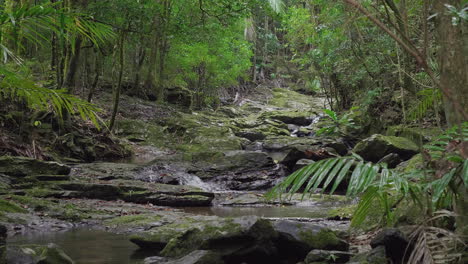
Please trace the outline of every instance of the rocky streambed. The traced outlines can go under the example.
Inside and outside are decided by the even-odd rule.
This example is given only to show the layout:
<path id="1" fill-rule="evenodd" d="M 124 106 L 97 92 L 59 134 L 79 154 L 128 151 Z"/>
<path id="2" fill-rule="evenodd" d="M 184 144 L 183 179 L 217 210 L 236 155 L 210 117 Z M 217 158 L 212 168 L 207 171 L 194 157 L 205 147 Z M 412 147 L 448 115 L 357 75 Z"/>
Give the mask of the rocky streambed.
<path id="1" fill-rule="evenodd" d="M 261 100 L 243 100 L 239 106 L 225 106 L 215 111 L 192 112 L 174 111 L 163 115 L 151 105 L 128 97 L 123 100 L 124 109 L 133 104 L 138 111 L 122 112 L 115 134 L 128 141 L 128 147 L 133 149 L 134 157 L 118 162 L 70 163 L 71 159 L 64 159 L 62 163 L 46 162 L 20 157 L 0 157 L 0 243 L 4 243 L 8 233 L 8 247 L 0 245 L 0 263 L 114 263 L 296 263 L 302 261 L 309 263 L 346 263 L 356 251 L 350 246 L 347 231 L 351 202 L 343 196 L 326 196 L 311 194 L 304 201 L 299 193 L 285 200 L 265 200 L 263 194 L 292 171 L 324 158 L 346 155 L 351 147 L 346 139 L 314 137 L 314 125 L 320 116 L 323 100 L 302 95 L 283 89 L 277 89 Z M 417 146 L 406 138 L 376 135 L 356 145 L 354 151 L 373 161 L 388 160 L 396 164 L 416 154 Z"/>

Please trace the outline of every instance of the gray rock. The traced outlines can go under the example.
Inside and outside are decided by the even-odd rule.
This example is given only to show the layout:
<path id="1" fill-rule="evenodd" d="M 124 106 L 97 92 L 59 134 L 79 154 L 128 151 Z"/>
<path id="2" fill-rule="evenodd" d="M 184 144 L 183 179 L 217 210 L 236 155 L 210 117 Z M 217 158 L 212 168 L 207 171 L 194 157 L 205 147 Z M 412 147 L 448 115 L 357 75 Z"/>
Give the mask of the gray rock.
<path id="1" fill-rule="evenodd" d="M 382 245 L 385 249 L 386 254 L 388 258 L 392 259 L 393 263 L 403 263 L 403 259 L 405 255 L 409 255 L 412 249 L 408 248 L 409 242 L 405 235 L 398 229 L 394 228 L 387 228 L 382 231 L 376 235 L 376 237 L 372 240 L 370 244 L 372 248 L 376 248 Z"/>
<path id="2" fill-rule="evenodd" d="M 353 150 L 356 153 L 361 156 L 367 161 L 377 162 L 384 157 L 389 154 L 394 153 L 398 154 L 403 160 L 407 160 L 419 152 L 418 146 L 413 142 L 407 138 L 390 136 L 385 136 L 378 134 L 376 134 L 358 143 Z"/>
<path id="3" fill-rule="evenodd" d="M 350 258 L 352 253 L 341 251 L 318 250 L 316 249 L 309 252 L 305 260 L 305 263 L 308 264 L 319 262 L 332 263 L 346 263 Z"/>
<path id="4" fill-rule="evenodd" d="M 0 159 L 0 173 L 16 177 L 32 176 L 37 175 L 68 175 L 70 172 L 70 167 L 65 165 L 54 162 L 47 162 L 25 157 L 18 157 L 2 156 Z"/>
<path id="5" fill-rule="evenodd" d="M 129 202 L 144 204 L 150 203 L 155 205 L 184 207 L 182 206 L 210 206 L 215 194 L 190 186 L 156 184 L 154 183 L 145 185 L 134 182 L 119 181 L 113 182 L 111 181 L 105 184 L 100 184 L 80 182 L 61 183 L 57 185 L 65 191 L 61 194 L 67 198 L 82 198 L 106 200 L 116 200 L 120 199 Z M 59 194 L 54 197 L 60 198 Z"/>

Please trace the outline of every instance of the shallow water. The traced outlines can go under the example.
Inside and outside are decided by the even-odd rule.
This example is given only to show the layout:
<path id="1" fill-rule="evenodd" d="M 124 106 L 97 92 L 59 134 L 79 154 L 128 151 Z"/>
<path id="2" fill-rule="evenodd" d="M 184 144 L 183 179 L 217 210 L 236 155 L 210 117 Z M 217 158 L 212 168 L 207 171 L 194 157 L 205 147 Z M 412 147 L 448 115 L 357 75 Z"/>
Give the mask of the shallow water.
<path id="1" fill-rule="evenodd" d="M 137 246 L 130 242 L 127 236 L 115 234 L 99 230 L 85 229 L 76 229 L 71 231 L 50 233 L 34 233 L 15 236 L 8 239 L 7 243 L 10 245 L 43 244 L 54 243 L 60 246 L 65 252 L 69 256 L 74 260 L 76 264 L 138 264 L 143 263 L 143 259 L 149 255 L 140 254 Z"/>
<path id="2" fill-rule="evenodd" d="M 311 207 L 289 206 L 274 206 L 270 207 L 192 207 L 182 208 L 183 211 L 187 213 L 202 215 L 213 215 L 221 217 L 231 217 L 252 216 L 256 216 L 270 218 L 320 218 L 328 216 L 328 210 L 333 209 L 333 207 L 327 207 L 326 210 L 323 206 Z"/>

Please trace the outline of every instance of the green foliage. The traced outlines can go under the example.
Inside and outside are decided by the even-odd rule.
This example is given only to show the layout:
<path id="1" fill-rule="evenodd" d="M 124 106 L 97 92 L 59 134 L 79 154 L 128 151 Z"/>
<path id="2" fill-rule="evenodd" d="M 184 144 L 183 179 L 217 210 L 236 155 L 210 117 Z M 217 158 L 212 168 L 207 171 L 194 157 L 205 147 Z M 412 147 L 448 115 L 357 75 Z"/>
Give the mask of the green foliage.
<path id="1" fill-rule="evenodd" d="M 50 110 L 50 107 L 61 119 L 63 116 L 63 112 L 65 111 L 71 114 L 77 114 L 84 120 L 91 120 L 94 125 L 99 128 L 99 122 L 96 114 L 100 109 L 96 106 L 67 93 L 65 90 L 58 90 L 46 88 L 40 86 L 30 78 L 22 76 L 22 72 L 13 72 L 8 70 L 4 67 L 0 67 L 0 74 L 4 77 L 0 79 L 0 100 L 8 100 L 12 101 L 21 100 L 25 102 L 30 107 L 37 110 Z"/>
<path id="2" fill-rule="evenodd" d="M 320 136 L 321 135 L 325 134 L 326 135 L 336 135 L 345 136 L 346 134 L 346 130 L 351 128 L 353 129 L 357 128 L 357 126 L 354 122 L 353 118 L 351 117 L 352 113 L 353 112 L 348 112 L 344 114 L 340 117 L 337 113 L 331 110 L 325 109 L 323 110 L 325 114 L 331 121 L 331 123 L 325 124 L 325 126 L 318 130 L 316 134 Z"/>
<path id="3" fill-rule="evenodd" d="M 383 223 L 387 225 L 393 225 L 396 219 L 393 209 L 398 203 L 394 202 L 409 199 L 415 204 L 421 206 L 422 209 L 429 208 L 431 212 L 443 209 L 451 209 L 454 201 L 453 197 L 458 191 L 451 186 L 461 186 L 461 188 L 468 188 L 467 160 L 463 159 L 459 151 L 447 151 L 452 143 L 468 139 L 468 122 L 465 122 L 462 128 L 454 127 L 435 141 L 425 147 L 425 151 L 436 160 L 430 160 L 427 164 L 434 164 L 438 162 L 449 162 L 442 171 L 429 167 L 411 170 L 408 174 L 387 169 L 386 164 L 375 164 L 363 162 L 359 156 L 334 158 L 322 160 L 307 166 L 293 173 L 269 192 L 267 196 L 271 198 L 285 193 L 292 195 L 305 185 L 304 194 L 317 192 L 320 187 L 322 193 L 329 190 L 332 195 L 339 185 L 346 181 L 348 186 L 346 195 L 350 197 L 362 196 L 353 217 L 352 226 L 358 226 L 364 222 L 374 204 L 374 201 L 378 201 L 379 206 L 384 210 Z M 441 173 L 440 178 L 436 177 Z"/>
<path id="4" fill-rule="evenodd" d="M 3 56 L 3 62 L 0 66 L 0 72 L 2 76 L 0 82 L 0 99 L 14 101 L 19 99 L 25 101 L 30 108 L 48 110 L 49 106 L 62 118 L 64 110 L 72 114 L 77 114 L 85 120 L 91 120 L 95 126 L 99 127 L 96 113 L 99 109 L 95 106 L 72 95 L 68 94 L 63 90 L 55 90 L 44 87 L 38 84 L 27 74 L 28 70 L 22 63 L 22 59 L 14 52 L 22 47 L 22 38 L 35 43 L 41 44 L 44 40 L 48 42 L 47 33 L 53 32 L 69 41 L 73 47 L 76 36 L 80 35 L 97 46 L 112 38 L 114 34 L 111 27 L 94 21 L 89 17 L 69 13 L 57 8 L 58 4 L 47 3 L 42 5 L 34 5 L 0 10 L 0 46 Z M 11 58 L 22 70 L 15 70 L 15 66 L 6 64 Z M 14 48 L 7 48 L 8 44 Z"/>
<path id="5" fill-rule="evenodd" d="M 435 108 L 436 112 L 438 107 L 436 107 L 442 103 L 442 94 L 440 90 L 430 89 L 425 89 L 418 92 L 418 94 L 421 98 L 418 103 L 412 110 L 410 113 L 410 118 L 413 119 L 420 119 L 426 116 L 429 110 Z"/>

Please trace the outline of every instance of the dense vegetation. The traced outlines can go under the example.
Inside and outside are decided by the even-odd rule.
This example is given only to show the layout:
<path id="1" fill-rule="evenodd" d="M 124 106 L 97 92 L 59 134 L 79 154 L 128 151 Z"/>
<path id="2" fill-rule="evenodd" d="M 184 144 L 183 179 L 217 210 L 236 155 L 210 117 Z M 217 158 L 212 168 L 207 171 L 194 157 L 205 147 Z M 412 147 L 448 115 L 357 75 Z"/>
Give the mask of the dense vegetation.
<path id="1" fill-rule="evenodd" d="M 70 161 L 95 161 L 127 156 L 130 150 L 115 135 L 123 95 L 148 101 L 157 106 L 175 105 L 180 112 L 216 110 L 225 105 L 238 103 L 261 86 L 270 90 L 285 88 L 302 94 L 326 98 L 328 108 L 313 135 L 344 139 L 349 149 L 368 136 L 396 130 L 398 135 L 411 134 L 421 153 L 419 168 L 404 169 L 351 152 L 349 156 L 322 159 L 293 173 L 271 191 L 270 195 L 300 192 L 334 191 L 346 180 L 348 197 L 362 197 L 352 219 L 354 226 L 362 226 L 377 210 L 379 226 L 402 226 L 399 216 L 407 208 L 416 207 L 421 217 L 412 223 L 414 230 L 411 234 L 415 249 L 409 257 L 409 263 L 443 263 L 463 261 L 460 253 L 468 239 L 468 139 L 468 3 L 463 0 L 381 0 L 377 1 L 277 0 L 40 0 L 2 0 L 0 7 L 0 155 L 27 156 L 39 159 Z M 98 150 L 89 151 L 92 140 L 101 142 Z M 423 137 L 420 131 L 431 131 L 430 137 Z M 103 100 L 103 94 L 112 94 L 111 100 Z M 180 131 L 165 129 L 175 135 Z"/>

